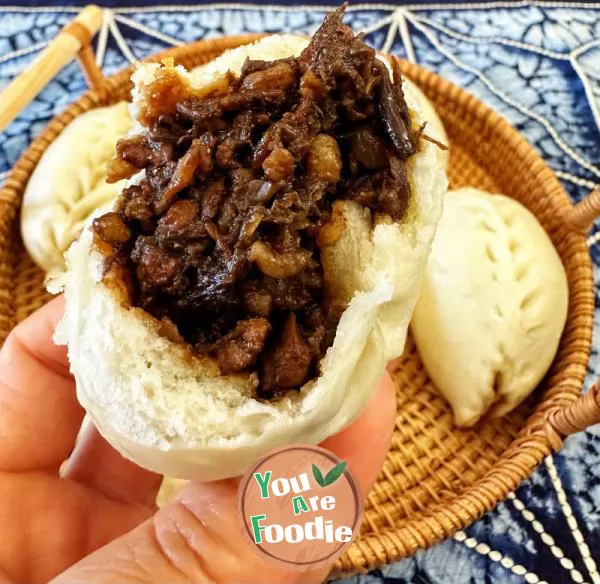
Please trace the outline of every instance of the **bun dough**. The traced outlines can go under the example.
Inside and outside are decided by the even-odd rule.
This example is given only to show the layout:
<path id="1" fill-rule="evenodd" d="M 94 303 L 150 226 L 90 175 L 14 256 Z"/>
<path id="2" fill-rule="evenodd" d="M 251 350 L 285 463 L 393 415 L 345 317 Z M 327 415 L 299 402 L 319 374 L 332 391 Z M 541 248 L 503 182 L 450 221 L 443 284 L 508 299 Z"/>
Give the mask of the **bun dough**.
<path id="1" fill-rule="evenodd" d="M 66 300 L 66 312 L 56 332 L 56 341 L 68 345 L 70 365 L 77 382 L 77 396 L 104 437 L 119 451 L 142 466 L 166 476 L 187 479 L 217 480 L 242 474 L 251 463 L 271 449 L 293 442 L 317 444 L 355 419 L 374 392 L 388 360 L 402 353 L 409 322 L 421 287 L 426 263 L 441 210 L 441 201 L 448 184 L 433 144 L 424 141 L 419 152 L 408 160 L 408 173 L 413 195 L 402 225 L 385 221 L 372 226 L 363 210 L 352 202 L 339 202 L 339 212 L 346 224 L 339 242 L 323 251 L 327 278 L 343 281 L 350 300 L 340 320 L 334 343 L 321 362 L 322 375 L 302 388 L 270 401 L 255 400 L 248 374 L 221 376 L 213 359 L 195 356 L 188 346 L 173 342 L 157 333 L 158 322 L 140 309 L 122 305 L 119 296 L 102 281 L 102 258 L 92 243 L 91 231 L 85 230 L 67 254 L 69 271 L 62 278 Z M 237 48 L 219 59 L 208 69 L 189 73 L 179 66 L 175 69 L 195 85 L 213 80 L 213 70 L 238 72 L 248 53 L 270 60 L 290 55 L 287 39 L 279 53 L 273 36 L 252 46 Z M 144 63 L 134 74 L 135 96 L 143 96 L 144 85 L 161 65 Z M 408 101 L 416 123 L 421 119 L 419 104 Z"/>
<path id="2" fill-rule="evenodd" d="M 74 119 L 47 149 L 31 176 L 24 194 L 21 215 L 21 232 L 26 249 L 37 264 L 45 271 L 64 268 L 63 254 L 79 233 L 91 212 L 117 197 L 124 185 L 124 180 L 114 184 L 107 184 L 104 179 L 107 164 L 114 154 L 116 141 L 128 132 L 132 125 L 126 102 L 120 102 L 114 105 L 91 110 Z"/>
<path id="3" fill-rule="evenodd" d="M 568 283 L 562 263 L 549 237 L 533 215 L 515 200 L 502 195 L 490 195 L 472 187 L 448 192 L 444 200 L 444 210 L 430 256 L 423 289 L 412 320 L 412 329 L 421 358 L 434 384 L 451 404 L 457 426 L 472 426 L 488 411 L 494 418 L 507 414 L 534 390 L 545 374 L 553 361 L 566 320 L 568 305 Z"/>

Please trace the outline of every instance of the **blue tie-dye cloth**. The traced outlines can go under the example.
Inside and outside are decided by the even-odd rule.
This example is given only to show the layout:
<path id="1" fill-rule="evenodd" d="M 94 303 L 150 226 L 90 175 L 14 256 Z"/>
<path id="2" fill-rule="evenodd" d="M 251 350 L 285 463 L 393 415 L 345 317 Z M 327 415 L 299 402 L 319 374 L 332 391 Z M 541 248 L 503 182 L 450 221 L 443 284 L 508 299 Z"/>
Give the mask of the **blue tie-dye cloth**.
<path id="1" fill-rule="evenodd" d="M 370 44 L 410 58 L 474 93 L 510 121 L 540 151 L 575 201 L 585 195 L 600 178 L 600 4 L 497 2 L 486 4 L 456 5 L 439 2 L 435 5 L 356 4 L 349 9 L 346 20 L 357 30 L 365 30 Z M 350 582 L 354 584 L 371 582 L 457 584 L 467 583 L 496 584 L 584 582 L 600 583 L 597 563 L 600 559 L 600 432 L 597 428 L 568 439 L 562 452 L 553 456 L 505 502 L 463 532 L 429 550 Z M 323 7 L 300 6 L 222 5 L 140 6 L 151 2 L 129 2 L 130 8 L 107 10 L 97 52 L 107 75 L 117 71 L 130 62 L 169 46 L 220 35 L 262 31 L 291 31 L 310 33 L 323 18 Z M 50 6 L 37 9 L 0 6 L 0 88 L 20 72 L 72 16 L 76 8 Z M 0 137 L 0 180 L 46 122 L 85 90 L 83 78 L 76 63 L 70 64 Z M 588 241 L 597 268 L 600 261 L 600 230 L 593 231 Z M 600 373 L 596 337 L 588 384 Z"/>

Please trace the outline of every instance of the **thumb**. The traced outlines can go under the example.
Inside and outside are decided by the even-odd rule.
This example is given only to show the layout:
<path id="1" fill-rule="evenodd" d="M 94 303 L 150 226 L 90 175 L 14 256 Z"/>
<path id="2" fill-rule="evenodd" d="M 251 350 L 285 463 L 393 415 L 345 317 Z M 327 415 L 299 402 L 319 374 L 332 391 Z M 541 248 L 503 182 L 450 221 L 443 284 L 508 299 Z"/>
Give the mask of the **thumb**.
<path id="1" fill-rule="evenodd" d="M 288 583 L 317 584 L 325 578 L 331 566 L 311 572 L 287 571 L 263 560 L 250 546 L 243 535 L 237 514 L 237 480 L 230 480 L 203 484 L 191 483 L 183 489 L 176 499 L 165 506 L 146 522 L 87 557 L 53 580 L 52 584 L 151 584 L 167 582 L 171 584 L 209 583 L 238 584 L 278 584 Z M 323 445 L 348 462 L 363 494 L 367 493 L 374 481 L 389 448 L 395 420 L 395 398 L 392 382 L 386 373 L 378 391 L 358 420 L 341 433 L 328 439 Z"/>

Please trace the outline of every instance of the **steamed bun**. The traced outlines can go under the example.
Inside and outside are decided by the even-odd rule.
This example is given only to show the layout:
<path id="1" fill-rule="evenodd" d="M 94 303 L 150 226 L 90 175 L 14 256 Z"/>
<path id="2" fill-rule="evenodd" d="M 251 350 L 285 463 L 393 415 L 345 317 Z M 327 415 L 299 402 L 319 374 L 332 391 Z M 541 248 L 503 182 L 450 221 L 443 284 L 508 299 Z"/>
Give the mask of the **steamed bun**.
<path id="1" fill-rule="evenodd" d="M 77 380 L 77 397 L 103 435 L 122 455 L 164 476 L 208 481 L 240 476 L 254 460 L 276 447 L 295 442 L 317 444 L 347 426 L 360 414 L 375 390 L 388 360 L 402 353 L 410 318 L 421 287 L 424 271 L 447 186 L 446 175 L 432 144 L 423 140 L 418 151 L 406 163 L 412 193 L 406 213 L 399 223 L 380 218 L 372 222 L 354 201 L 339 200 L 343 234 L 322 249 L 322 262 L 330 267 L 330 278 L 344 283 L 351 296 L 336 329 L 335 340 L 320 363 L 319 375 L 298 390 L 267 401 L 255 399 L 255 383 L 249 374 L 221 375 L 213 358 L 194 354 L 190 347 L 162 335 L 157 322 L 141 309 L 125 305 L 115 286 L 107 285 L 103 278 L 104 259 L 93 240 L 91 230 L 84 230 L 67 252 L 68 269 L 60 283 L 65 293 L 65 314 L 55 333 L 55 342 L 67 345 L 71 370 Z M 219 70 L 238 72 L 247 56 L 258 55 L 268 61 L 290 55 L 290 38 L 261 42 L 229 51 L 205 68 L 192 72 L 164 63 L 198 91 L 214 82 Z M 133 115 L 162 65 L 145 62 L 134 72 Z M 407 105 L 417 127 L 422 122 L 419 105 L 407 97 Z M 298 55 L 304 42 L 301 38 L 297 45 Z"/>
<path id="2" fill-rule="evenodd" d="M 473 188 L 464 188 L 448 193 L 428 264 L 424 286 L 413 317 L 411 326 L 421 358 L 434 384 L 451 404 L 457 426 L 472 426 L 488 411 L 494 418 L 507 414 L 532 392 L 545 374 L 553 361 L 566 320 L 568 304 L 568 285 L 563 265 L 549 237 L 533 215 L 519 203 L 503 195 L 491 195 Z"/>
<path id="3" fill-rule="evenodd" d="M 37 264 L 46 272 L 64 268 L 63 253 L 76 238 L 92 212 L 117 197 L 124 185 L 125 180 L 109 185 L 104 179 L 108 161 L 113 157 L 117 140 L 128 132 L 132 125 L 126 101 L 114 105 L 91 110 L 74 119 L 47 149 L 34 171 L 25 190 L 21 214 L 21 232 L 26 249 Z"/>

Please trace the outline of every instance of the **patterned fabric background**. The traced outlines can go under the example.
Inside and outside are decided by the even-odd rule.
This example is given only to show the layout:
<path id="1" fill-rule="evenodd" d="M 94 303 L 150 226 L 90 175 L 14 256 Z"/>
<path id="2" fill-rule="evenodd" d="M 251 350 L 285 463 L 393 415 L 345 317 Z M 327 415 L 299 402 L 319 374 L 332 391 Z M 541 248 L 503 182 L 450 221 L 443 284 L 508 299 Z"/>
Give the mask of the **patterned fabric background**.
<path id="1" fill-rule="evenodd" d="M 541 152 L 574 200 L 578 200 L 600 180 L 600 3 L 498 2 L 482 4 L 456 5 L 441 3 L 434 5 L 355 4 L 346 17 L 355 30 L 366 30 L 369 43 L 383 50 L 392 51 L 429 68 L 473 93 L 509 120 Z M 547 459 L 544 465 L 509 498 L 481 520 L 452 538 L 414 557 L 353 580 L 351 584 L 392 583 L 440 584 L 600 583 L 597 562 L 600 558 L 600 427 L 568 439 L 562 452 Z M 202 38 L 256 31 L 291 31 L 311 33 L 323 18 L 324 6 L 271 6 L 228 4 L 196 6 L 132 7 L 105 11 L 104 25 L 97 39 L 97 58 L 106 73 L 113 73 L 134 60 L 164 48 Z M 78 8 L 56 7 L 34 8 L 0 7 L 0 88 L 21 71 L 72 16 Z M 86 88 L 76 63 L 69 65 L 0 137 L 0 181 L 11 166 L 51 116 L 59 112 Z M 600 374 L 599 337 L 597 333 L 588 384 Z M 588 240 L 597 269 L 600 264 L 600 230 L 595 230 Z"/>

